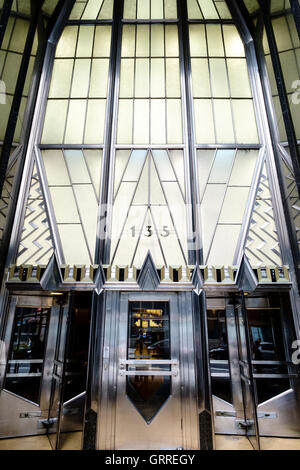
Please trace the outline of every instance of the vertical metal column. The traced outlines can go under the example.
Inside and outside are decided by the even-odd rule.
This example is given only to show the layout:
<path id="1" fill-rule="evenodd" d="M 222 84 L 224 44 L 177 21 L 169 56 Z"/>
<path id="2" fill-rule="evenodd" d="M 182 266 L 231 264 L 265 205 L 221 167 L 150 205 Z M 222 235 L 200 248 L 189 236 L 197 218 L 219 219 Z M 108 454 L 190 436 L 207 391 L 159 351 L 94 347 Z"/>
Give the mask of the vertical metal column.
<path id="1" fill-rule="evenodd" d="M 122 21 L 124 2 L 123 0 L 116 0 L 114 2 L 110 60 L 109 75 L 109 89 L 108 93 L 103 158 L 101 182 L 100 188 L 101 188 L 98 217 L 98 228 L 96 245 L 95 262 L 100 265 L 107 263 L 109 261 L 110 241 L 106 236 L 104 229 L 106 224 L 107 216 L 112 216 L 106 211 L 109 198 L 110 174 L 113 143 L 112 140 L 114 136 L 113 130 L 113 126 L 116 110 L 116 77 L 118 68 L 119 52 L 122 34 Z M 105 302 L 105 293 L 99 295 L 94 291 L 92 300 L 88 366 L 87 381 L 87 396 L 86 400 L 83 439 L 83 449 L 88 450 L 96 449 L 97 427 L 97 416 L 96 407 L 94 401 L 98 402 L 99 392 L 98 388 L 99 384 L 98 378 L 101 377 L 102 357 L 101 358 L 102 343 L 104 331 L 104 318 L 103 314 Z"/>

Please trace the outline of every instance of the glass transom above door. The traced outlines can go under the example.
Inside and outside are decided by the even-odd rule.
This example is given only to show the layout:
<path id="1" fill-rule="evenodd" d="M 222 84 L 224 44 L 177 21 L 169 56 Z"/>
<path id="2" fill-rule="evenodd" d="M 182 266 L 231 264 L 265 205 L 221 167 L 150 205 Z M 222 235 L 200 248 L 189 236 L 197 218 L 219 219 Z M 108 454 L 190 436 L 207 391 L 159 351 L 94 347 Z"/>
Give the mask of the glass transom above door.
<path id="1" fill-rule="evenodd" d="M 122 265 L 133 265 L 141 267 L 146 255 L 150 251 L 156 265 L 187 264 L 186 208 L 185 203 L 184 172 L 183 150 L 154 150 L 136 149 L 134 150 L 116 150 L 113 215 L 111 235 L 111 263 Z"/>

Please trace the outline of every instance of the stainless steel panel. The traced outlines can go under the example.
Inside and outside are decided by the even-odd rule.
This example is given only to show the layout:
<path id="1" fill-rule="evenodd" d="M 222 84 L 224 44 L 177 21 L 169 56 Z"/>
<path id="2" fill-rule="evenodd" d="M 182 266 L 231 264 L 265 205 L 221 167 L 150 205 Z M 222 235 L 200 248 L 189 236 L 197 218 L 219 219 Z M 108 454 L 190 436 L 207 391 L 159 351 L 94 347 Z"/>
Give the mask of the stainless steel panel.
<path id="1" fill-rule="evenodd" d="M 291 389 L 278 395 L 263 403 L 258 406 L 258 415 L 259 417 L 258 422 L 260 435 L 265 436 L 290 437 L 300 438 L 300 420 L 299 401 L 294 390 Z M 260 417 L 260 413 L 273 413 L 277 413 L 273 420 L 266 417 Z"/>
<path id="2" fill-rule="evenodd" d="M 198 417 L 194 355 L 193 328 L 193 313 L 190 293 L 171 294 L 163 293 L 132 294 L 128 293 L 106 292 L 105 327 L 102 363 L 103 367 L 99 398 L 100 406 L 98 422 L 97 449 L 144 449 L 148 450 L 167 449 L 199 449 Z M 171 360 L 160 360 L 154 362 L 170 365 L 171 369 L 168 374 L 177 373 L 172 376 L 171 394 L 148 425 L 126 394 L 126 375 L 155 375 L 154 372 L 140 370 L 141 365 L 151 364 L 151 360 L 127 360 L 128 306 L 130 301 L 169 301 L 170 317 Z M 139 365 L 139 371 L 126 371 L 127 365 Z"/>

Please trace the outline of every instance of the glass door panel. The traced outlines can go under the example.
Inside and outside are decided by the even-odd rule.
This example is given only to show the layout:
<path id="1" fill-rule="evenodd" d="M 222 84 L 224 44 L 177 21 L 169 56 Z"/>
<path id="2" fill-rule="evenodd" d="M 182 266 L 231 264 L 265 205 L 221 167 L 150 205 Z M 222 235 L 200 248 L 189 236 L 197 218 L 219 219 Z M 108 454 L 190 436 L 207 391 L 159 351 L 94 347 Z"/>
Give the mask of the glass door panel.
<path id="1" fill-rule="evenodd" d="M 17 307 L 16 310 L 12 336 L 7 367 L 4 388 L 9 391 L 34 403 L 39 404 L 45 352 L 50 310 L 49 308 L 29 308 Z"/>

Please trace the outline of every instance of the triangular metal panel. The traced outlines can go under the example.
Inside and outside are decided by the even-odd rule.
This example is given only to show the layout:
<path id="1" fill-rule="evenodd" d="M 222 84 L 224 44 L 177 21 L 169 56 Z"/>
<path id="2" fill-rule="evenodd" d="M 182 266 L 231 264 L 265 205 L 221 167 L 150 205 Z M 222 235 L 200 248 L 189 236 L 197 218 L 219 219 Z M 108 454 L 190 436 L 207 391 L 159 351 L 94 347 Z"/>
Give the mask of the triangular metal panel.
<path id="1" fill-rule="evenodd" d="M 103 290 L 103 287 L 106 281 L 104 271 L 102 265 L 99 265 L 95 277 L 95 291 L 97 295 L 100 295 Z"/>
<path id="2" fill-rule="evenodd" d="M 63 283 L 63 280 L 59 264 L 58 263 L 57 258 L 55 252 L 54 252 L 51 257 L 46 268 L 44 273 L 40 281 L 40 284 L 43 290 L 55 290 L 60 289 Z"/>
<path id="3" fill-rule="evenodd" d="M 151 291 L 156 290 L 160 283 L 160 279 L 158 274 L 153 260 L 150 251 L 148 251 L 137 280 L 137 282 L 141 289 L 145 291 Z"/>
<path id="4" fill-rule="evenodd" d="M 245 254 L 244 254 L 241 261 L 236 277 L 236 284 L 239 290 L 250 293 L 254 291 L 257 287 L 258 283 L 258 281 Z"/>
<path id="5" fill-rule="evenodd" d="M 192 284 L 194 287 L 194 292 L 199 296 L 201 293 L 202 292 L 204 283 L 203 278 L 199 265 L 196 265 L 193 271 L 192 280 Z"/>

